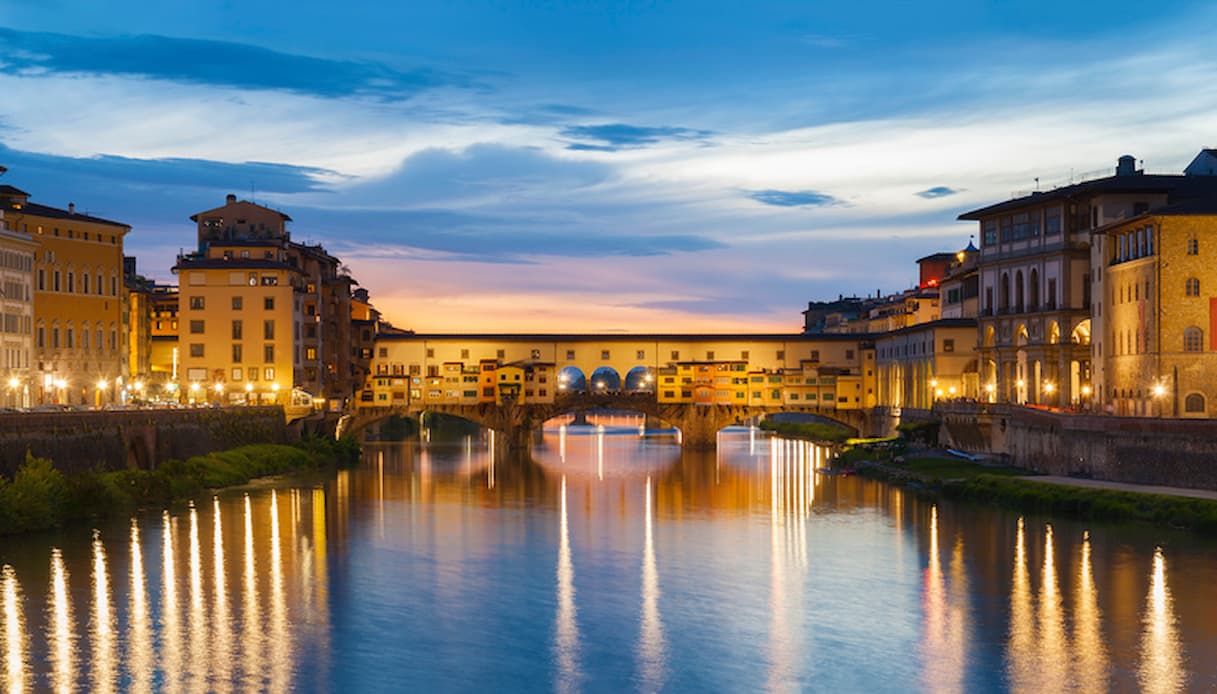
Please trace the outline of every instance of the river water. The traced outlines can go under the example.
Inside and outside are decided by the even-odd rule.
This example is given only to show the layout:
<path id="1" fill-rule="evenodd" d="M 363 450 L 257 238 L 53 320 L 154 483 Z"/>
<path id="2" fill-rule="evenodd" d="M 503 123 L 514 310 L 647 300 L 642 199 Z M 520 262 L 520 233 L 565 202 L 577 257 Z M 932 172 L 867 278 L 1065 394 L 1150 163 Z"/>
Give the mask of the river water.
<path id="1" fill-rule="evenodd" d="M 317 480 L 293 481 L 196 500 L 196 507 L 88 528 L 0 539 L 0 691 L 739 691 L 1203 691 L 1217 689 L 1217 545 L 1211 539 L 1144 528 L 1092 525 L 926 500 L 878 482 L 818 473 L 826 454 L 810 444 L 777 440 L 745 428 L 722 432 L 717 452 L 683 452 L 675 441 L 612 425 L 552 429 L 524 460 L 497 454 L 487 436 L 367 446 L 362 466 Z"/>

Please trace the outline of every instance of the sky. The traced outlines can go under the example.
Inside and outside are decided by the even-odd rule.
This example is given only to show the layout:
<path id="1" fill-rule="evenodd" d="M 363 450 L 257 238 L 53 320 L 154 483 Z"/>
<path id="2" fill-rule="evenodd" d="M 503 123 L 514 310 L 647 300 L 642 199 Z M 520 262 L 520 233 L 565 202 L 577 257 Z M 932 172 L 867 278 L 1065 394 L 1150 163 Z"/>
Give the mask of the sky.
<path id="1" fill-rule="evenodd" d="M 1152 173 L 1178 173 L 1202 147 L 1217 146 L 1217 56 L 1210 48 L 1217 7 L 1179 0 L 1092 3 L 943 1 L 911 2 L 560 2 L 555 0 L 418 2 L 221 0 L 150 3 L 133 0 L 0 0 L 0 164 L 10 169 L 0 181 L 30 192 L 32 200 L 132 224 L 126 247 L 145 275 L 170 283 L 176 254 L 196 244 L 190 215 L 222 205 L 228 192 L 287 212 L 294 240 L 322 243 L 343 260 L 389 321 L 422 332 L 797 332 L 808 301 L 903 290 L 915 284 L 917 257 L 964 247 L 977 230 L 958 213 L 1114 168 L 1118 156 L 1131 153 Z"/>

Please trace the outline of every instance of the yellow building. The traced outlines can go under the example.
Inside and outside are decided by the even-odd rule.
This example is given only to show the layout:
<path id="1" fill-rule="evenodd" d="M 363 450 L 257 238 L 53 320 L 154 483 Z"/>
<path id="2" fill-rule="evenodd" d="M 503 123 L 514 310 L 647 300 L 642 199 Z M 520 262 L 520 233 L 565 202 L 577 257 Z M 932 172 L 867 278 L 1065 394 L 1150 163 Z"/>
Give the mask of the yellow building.
<path id="1" fill-rule="evenodd" d="M 29 407 L 32 403 L 33 378 L 34 372 L 31 367 L 33 351 L 34 291 L 34 259 L 39 245 L 26 235 L 0 230 L 0 349 L 3 381 L 0 385 L 3 389 L 3 395 L 0 399 L 0 407 Z"/>
<path id="2" fill-rule="evenodd" d="M 996 392 L 985 391 L 980 384 L 976 348 L 978 322 L 974 319 L 955 318 L 939 320 L 880 335 L 875 337 L 877 403 L 884 407 L 929 409 L 935 400 L 960 398 L 987 399 Z"/>
<path id="3" fill-rule="evenodd" d="M 1093 399 L 1097 409 L 1116 415 L 1180 417 L 1212 417 L 1217 411 L 1217 280 L 1217 200 L 1216 196 L 1167 206 L 1095 230 L 1091 248 L 1096 271 L 1103 276 L 1094 314 L 1100 327 L 1095 333 Z"/>
<path id="4" fill-rule="evenodd" d="M 73 203 L 66 210 L 30 202 L 28 193 L 8 185 L 0 187 L 0 201 L 5 229 L 38 242 L 34 266 L 34 355 L 31 361 L 31 402 L 100 405 L 118 401 L 129 378 L 127 346 L 128 335 L 124 323 L 127 297 L 123 282 L 123 242 L 131 226 L 77 212 Z"/>

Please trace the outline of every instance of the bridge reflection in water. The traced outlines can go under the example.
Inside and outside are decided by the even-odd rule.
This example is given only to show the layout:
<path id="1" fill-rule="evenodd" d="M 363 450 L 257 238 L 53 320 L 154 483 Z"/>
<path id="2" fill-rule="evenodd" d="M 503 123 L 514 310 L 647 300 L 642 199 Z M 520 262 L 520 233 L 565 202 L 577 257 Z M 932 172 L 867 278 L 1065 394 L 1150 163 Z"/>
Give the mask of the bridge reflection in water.
<path id="1" fill-rule="evenodd" d="M 884 484 L 820 473 L 826 452 L 810 444 L 772 439 L 750 430 L 729 431 L 716 451 L 682 451 L 673 441 L 631 434 L 629 422 L 548 430 L 532 454 L 508 457 L 478 436 L 445 443 L 370 444 L 364 465 L 313 486 L 277 488 L 202 500 L 195 507 L 84 532 L 7 543 L 0 558 L 0 689 L 7 691 L 286 691 L 294 689 L 460 689 L 507 681 L 547 682 L 561 692 L 598 686 L 615 689 L 875 689 L 1067 691 L 1208 689 L 1217 679 L 1217 665 L 1193 655 L 1216 637 L 1211 598 L 1214 559 L 1178 541 L 1165 550 L 1138 544 L 1137 534 L 924 501 Z M 491 658 L 459 660 L 494 646 Z"/>

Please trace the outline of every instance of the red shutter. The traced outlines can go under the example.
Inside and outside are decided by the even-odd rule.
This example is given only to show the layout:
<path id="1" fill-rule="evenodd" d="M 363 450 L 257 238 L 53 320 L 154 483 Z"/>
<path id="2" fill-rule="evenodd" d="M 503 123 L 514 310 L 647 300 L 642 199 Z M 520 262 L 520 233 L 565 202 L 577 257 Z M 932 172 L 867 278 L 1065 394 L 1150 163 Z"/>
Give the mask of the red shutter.
<path id="1" fill-rule="evenodd" d="M 1217 350 L 1217 297 L 1210 297 L 1210 326 L 1209 330 L 1210 338 L 1210 349 Z"/>

